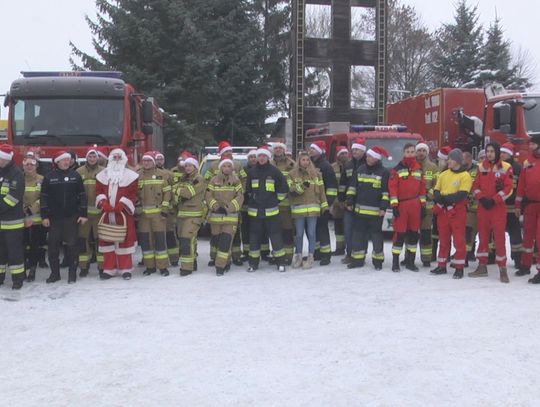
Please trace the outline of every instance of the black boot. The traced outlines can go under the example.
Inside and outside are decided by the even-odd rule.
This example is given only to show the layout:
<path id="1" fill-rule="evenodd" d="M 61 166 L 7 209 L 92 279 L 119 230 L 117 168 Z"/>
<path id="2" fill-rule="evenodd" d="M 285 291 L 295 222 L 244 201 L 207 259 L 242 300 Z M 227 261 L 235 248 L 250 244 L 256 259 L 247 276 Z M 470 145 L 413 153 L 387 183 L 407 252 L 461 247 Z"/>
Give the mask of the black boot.
<path id="1" fill-rule="evenodd" d="M 110 274 L 102 272 L 99 277 L 100 277 L 100 280 L 108 280 L 114 277 L 110 275 Z"/>
<path id="2" fill-rule="evenodd" d="M 438 266 L 436 268 L 431 270 L 430 273 L 437 275 L 447 274 L 447 270 L 446 267 L 442 267 Z"/>
<path id="3" fill-rule="evenodd" d="M 516 269 L 520 269 L 521 267 L 521 252 L 514 252 L 512 256 L 513 260 L 514 260 L 514 264 Z"/>
<path id="4" fill-rule="evenodd" d="M 405 256 L 403 260 L 399 263 L 402 266 L 406 266 L 408 261 L 409 253 L 410 255 L 409 251 L 406 250 L 405 252 Z"/>
<path id="5" fill-rule="evenodd" d="M 2 273 L 0 273 L 0 286 L 4 284 L 5 278 L 6 273 L 4 272 Z"/>
<path id="6" fill-rule="evenodd" d="M 51 272 L 50 276 L 46 279 L 46 283 L 54 283 L 61 280 L 61 279 L 59 271 L 51 271 Z"/>
<path id="7" fill-rule="evenodd" d="M 407 251 L 407 260 L 406 269 L 414 272 L 418 272 L 419 270 L 417 266 L 415 264 L 415 254 L 411 252 Z"/>
<path id="8" fill-rule="evenodd" d="M 46 261 L 45 259 L 46 251 L 45 249 L 40 249 L 38 264 L 39 267 L 42 268 L 48 268 L 49 266 Z"/>
<path id="9" fill-rule="evenodd" d="M 81 268 L 79 275 L 79 277 L 83 278 L 88 276 L 89 271 L 86 267 L 86 269 Z"/>
<path id="10" fill-rule="evenodd" d="M 393 254 L 392 271 L 395 272 L 399 272 L 401 271 L 400 266 L 399 258 L 399 254 Z"/>
<path id="11" fill-rule="evenodd" d="M 540 272 L 538 272 L 534 277 L 528 280 L 528 283 L 533 284 L 540 284 Z"/>
<path id="12" fill-rule="evenodd" d="M 432 242 L 432 247 L 431 262 L 433 262 L 437 261 L 438 240 L 439 239 L 433 239 Z"/>
<path id="13" fill-rule="evenodd" d="M 163 276 L 169 276 L 169 272 L 167 268 L 163 268 L 165 269 L 160 269 L 160 275 Z"/>
<path id="14" fill-rule="evenodd" d="M 320 264 L 321 266 L 325 266 L 330 264 L 331 262 L 331 257 L 328 255 L 322 255 L 321 257 Z"/>
<path id="15" fill-rule="evenodd" d="M 345 250 L 343 249 L 337 250 L 336 248 L 336 250 L 332 252 L 332 256 L 341 256 L 345 254 Z"/>
<path id="16" fill-rule="evenodd" d="M 242 262 L 241 258 L 234 258 L 233 257 L 232 262 L 235 266 L 243 266 L 243 260 Z"/>
<path id="17" fill-rule="evenodd" d="M 353 259 L 350 263 L 347 264 L 347 268 L 349 269 L 360 268 L 364 267 L 365 263 L 365 261 L 363 260 L 357 260 Z"/>
<path id="18" fill-rule="evenodd" d="M 189 270 L 180 269 L 180 275 L 181 277 L 188 276 L 192 274 L 192 272 L 193 271 Z"/>
<path id="19" fill-rule="evenodd" d="M 422 263 L 423 267 L 427 267 L 427 268 L 431 267 L 431 262 L 429 261 L 422 261 Z"/>
<path id="20" fill-rule="evenodd" d="M 320 261 L 322 259 L 322 255 L 321 254 L 320 249 L 316 249 L 314 253 L 314 260 L 316 261 Z"/>
<path id="21" fill-rule="evenodd" d="M 193 271 L 197 271 L 198 270 L 198 266 L 197 259 L 195 259 L 194 262 Z"/>
<path id="22" fill-rule="evenodd" d="M 132 278 L 132 274 L 130 272 L 126 272 L 122 274 L 122 278 L 125 280 L 130 280 Z"/>
<path id="23" fill-rule="evenodd" d="M 453 279 L 462 279 L 464 274 L 464 273 L 463 269 L 456 269 L 453 275 Z"/>
<path id="24" fill-rule="evenodd" d="M 26 276 L 24 272 L 23 273 L 19 273 L 14 275 L 12 273 L 12 289 L 14 290 L 18 290 L 22 288 L 24 280 L 25 280 Z"/>
<path id="25" fill-rule="evenodd" d="M 373 265 L 375 269 L 375 270 L 379 271 L 382 270 L 383 266 L 383 261 L 379 260 L 373 260 Z"/>
<path id="26" fill-rule="evenodd" d="M 516 277 L 517 276 L 521 276 L 528 275 L 532 272 L 530 272 L 530 267 L 528 267 L 521 265 L 521 266 L 518 271 L 515 272 Z"/>
<path id="27" fill-rule="evenodd" d="M 224 274 L 224 269 L 219 267 L 216 267 L 216 275 L 219 276 L 223 276 Z"/>
<path id="28" fill-rule="evenodd" d="M 29 282 L 31 282 L 35 281 L 36 267 L 34 266 L 35 267 L 30 267 L 26 280 Z"/>
<path id="29" fill-rule="evenodd" d="M 490 250 L 488 256 L 488 265 L 492 265 L 496 263 L 496 252 L 492 250 Z"/>
<path id="30" fill-rule="evenodd" d="M 208 267 L 214 267 L 215 265 L 215 261 L 211 259 L 208 263 L 208 265 L 207 263 Z"/>
<path id="31" fill-rule="evenodd" d="M 143 271 L 143 275 L 148 276 L 156 272 L 156 269 L 154 268 L 147 268 Z"/>
<path id="32" fill-rule="evenodd" d="M 73 268 L 69 270 L 68 275 L 68 284 L 72 284 L 76 282 L 77 276 L 77 272 L 76 268 Z"/>

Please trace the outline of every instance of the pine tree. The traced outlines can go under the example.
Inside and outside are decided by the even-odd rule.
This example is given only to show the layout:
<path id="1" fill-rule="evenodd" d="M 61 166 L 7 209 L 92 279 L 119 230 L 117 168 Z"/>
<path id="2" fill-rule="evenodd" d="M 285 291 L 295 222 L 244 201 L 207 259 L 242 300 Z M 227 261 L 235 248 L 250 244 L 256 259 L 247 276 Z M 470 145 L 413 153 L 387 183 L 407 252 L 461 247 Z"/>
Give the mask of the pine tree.
<path id="1" fill-rule="evenodd" d="M 451 24 L 446 24 L 436 32 L 437 44 L 434 54 L 433 72 L 436 86 L 447 87 L 458 87 L 470 83 L 481 64 L 482 60 L 483 31 L 481 26 L 478 22 L 479 17 L 477 7 L 468 6 L 467 0 L 460 0 L 457 6 L 454 18 L 456 20 Z"/>

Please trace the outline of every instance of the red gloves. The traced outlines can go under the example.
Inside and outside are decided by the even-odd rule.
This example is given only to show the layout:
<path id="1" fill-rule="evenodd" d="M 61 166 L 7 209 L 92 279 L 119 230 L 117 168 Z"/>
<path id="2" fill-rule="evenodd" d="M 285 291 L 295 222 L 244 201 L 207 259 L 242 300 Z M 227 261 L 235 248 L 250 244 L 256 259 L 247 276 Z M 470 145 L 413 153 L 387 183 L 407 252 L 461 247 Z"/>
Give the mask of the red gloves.
<path id="1" fill-rule="evenodd" d="M 101 204 L 101 208 L 104 212 L 109 213 L 113 212 L 115 210 L 110 204 L 108 201 L 104 200 Z"/>

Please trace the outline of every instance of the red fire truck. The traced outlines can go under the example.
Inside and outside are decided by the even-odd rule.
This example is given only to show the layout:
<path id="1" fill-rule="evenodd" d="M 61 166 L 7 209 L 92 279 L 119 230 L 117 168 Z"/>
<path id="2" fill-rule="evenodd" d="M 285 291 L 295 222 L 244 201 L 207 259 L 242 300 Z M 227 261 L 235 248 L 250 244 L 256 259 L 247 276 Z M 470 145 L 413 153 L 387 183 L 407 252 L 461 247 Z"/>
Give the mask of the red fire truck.
<path id="1" fill-rule="evenodd" d="M 34 146 L 39 146 L 41 151 L 41 162 L 46 165 L 58 150 L 67 150 L 75 152 L 82 162 L 89 147 L 94 145 L 103 146 L 110 151 L 114 148 L 122 148 L 128 156 L 131 165 L 137 164 L 145 150 L 163 150 L 163 121 L 161 112 L 153 99 L 138 92 L 121 78 L 122 74 L 118 72 L 22 72 L 22 78 L 13 81 L 4 103 L 8 110 L 8 142 L 14 146 L 16 161 L 20 162 L 25 151 Z"/>

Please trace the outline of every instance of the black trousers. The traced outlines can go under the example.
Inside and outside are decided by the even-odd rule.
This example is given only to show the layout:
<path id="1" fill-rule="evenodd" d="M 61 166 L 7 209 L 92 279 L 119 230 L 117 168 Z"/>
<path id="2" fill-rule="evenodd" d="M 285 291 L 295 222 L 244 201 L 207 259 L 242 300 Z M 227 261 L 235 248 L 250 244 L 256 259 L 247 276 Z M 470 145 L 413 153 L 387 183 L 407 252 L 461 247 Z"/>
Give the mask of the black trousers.
<path id="1" fill-rule="evenodd" d="M 258 266 L 259 264 L 261 252 L 261 243 L 269 236 L 272 246 L 273 257 L 275 258 L 276 264 L 280 265 L 284 262 L 285 254 L 281 228 L 281 222 L 279 214 L 274 216 L 266 217 L 250 217 L 249 221 L 250 223 L 250 241 L 249 262 L 250 266 Z"/>
<path id="2" fill-rule="evenodd" d="M 329 229 L 328 224 L 330 216 L 329 212 L 327 210 L 317 218 L 316 231 L 316 239 L 317 243 L 316 247 L 319 251 L 322 258 L 329 258 L 331 255 L 331 246 Z"/>
<path id="3" fill-rule="evenodd" d="M 374 264 L 381 264 L 384 260 L 384 245 L 382 227 L 384 217 L 380 216 L 364 216 L 354 215 L 354 223 L 352 247 L 352 252 L 351 256 L 355 262 L 361 261 L 365 261 L 369 240 L 371 239 L 373 246 L 372 260 Z"/>
<path id="4" fill-rule="evenodd" d="M 514 213 L 509 212 L 507 213 L 506 230 L 509 235 L 511 247 L 512 257 L 514 257 L 515 253 L 520 253 L 522 250 L 522 237 L 521 226 L 519 220 Z"/>
<path id="5" fill-rule="evenodd" d="M 39 260 L 42 247 L 46 238 L 46 232 L 45 228 L 41 225 L 33 225 L 30 227 L 24 229 L 25 260 L 25 264 L 27 268 L 32 268 L 37 266 Z"/>
<path id="6" fill-rule="evenodd" d="M 11 273 L 13 281 L 16 281 L 20 276 L 23 280 L 25 275 L 24 260 L 24 249 L 23 240 L 24 228 L 9 230 L 0 230 L 0 283 L 4 282 L 7 270 Z"/>
<path id="7" fill-rule="evenodd" d="M 78 248 L 77 244 L 78 240 L 78 232 L 77 215 L 66 218 L 58 219 L 50 219 L 50 225 L 48 235 L 48 255 L 51 271 L 54 273 L 60 273 L 60 267 L 59 256 L 62 243 L 65 243 L 64 249 L 65 251 L 64 256 L 67 261 L 68 267 L 70 271 L 76 270 L 76 262 L 78 255 Z"/>

